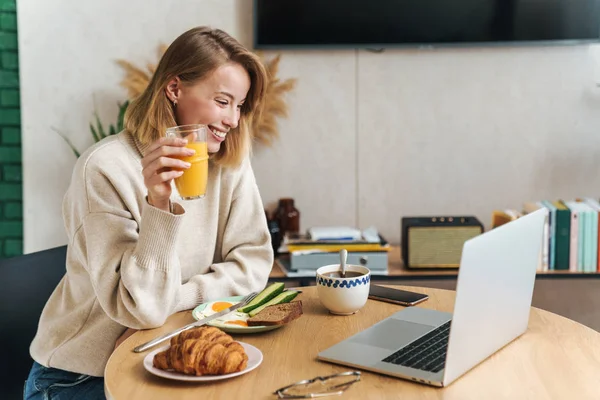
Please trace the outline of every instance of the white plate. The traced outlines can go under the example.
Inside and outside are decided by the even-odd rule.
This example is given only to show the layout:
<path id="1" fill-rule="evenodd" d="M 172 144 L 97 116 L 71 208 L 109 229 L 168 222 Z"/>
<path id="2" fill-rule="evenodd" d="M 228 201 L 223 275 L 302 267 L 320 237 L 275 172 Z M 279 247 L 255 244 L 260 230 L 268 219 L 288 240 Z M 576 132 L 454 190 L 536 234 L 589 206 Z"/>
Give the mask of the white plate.
<path id="1" fill-rule="evenodd" d="M 154 355 L 169 348 L 169 345 L 159 348 L 146 355 L 143 361 L 143 364 L 146 370 L 153 374 L 164 378 L 183 381 L 203 382 L 227 379 L 242 375 L 251 371 L 258 367 L 262 363 L 263 357 L 262 352 L 257 348 L 249 344 L 242 342 L 238 342 L 243 346 L 248 357 L 247 367 L 241 371 L 229 374 L 221 375 L 214 375 L 200 376 L 188 375 L 172 371 L 159 369 L 153 366 L 153 361 Z"/>
<path id="2" fill-rule="evenodd" d="M 285 325 L 253 326 L 243 326 L 232 324 L 231 321 L 245 321 L 249 318 L 249 314 L 233 311 L 232 312 L 211 321 L 206 324 L 208 325 L 217 327 L 223 331 L 229 333 L 245 334 L 250 333 L 256 333 L 268 331 L 280 328 Z M 225 298 L 224 298 L 201 304 L 192 311 L 192 316 L 197 320 L 210 316 L 218 311 L 211 308 L 216 303 L 222 303 L 222 306 L 225 307 L 241 300 L 244 296 L 234 296 Z"/>

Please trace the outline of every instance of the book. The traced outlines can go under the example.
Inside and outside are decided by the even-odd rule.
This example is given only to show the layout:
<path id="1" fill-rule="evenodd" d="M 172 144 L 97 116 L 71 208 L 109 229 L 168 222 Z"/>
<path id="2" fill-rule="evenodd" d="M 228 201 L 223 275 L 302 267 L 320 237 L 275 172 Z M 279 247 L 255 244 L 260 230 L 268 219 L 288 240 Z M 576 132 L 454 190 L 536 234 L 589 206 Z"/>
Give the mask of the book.
<path id="1" fill-rule="evenodd" d="M 584 272 L 596 272 L 598 269 L 598 211 L 595 207 L 596 205 L 589 199 L 580 199 L 581 209 L 585 212 L 586 221 L 585 232 L 586 237 L 584 253 L 585 253 L 584 268 Z"/>
<path id="2" fill-rule="evenodd" d="M 595 230 L 596 238 L 596 242 L 597 250 L 595 255 L 596 263 L 595 271 L 600 272 L 600 203 L 598 200 L 590 198 L 584 198 L 585 202 L 592 207 L 592 209 L 596 211 L 597 216 L 595 224 L 597 229 Z"/>
<path id="3" fill-rule="evenodd" d="M 591 251 L 591 236 L 592 224 L 590 211 L 592 210 L 587 204 L 577 201 L 577 204 L 580 211 L 580 226 L 579 233 L 583 243 L 580 244 L 582 255 L 582 259 L 580 263 L 578 263 L 580 272 L 589 272 L 591 265 L 592 258 Z"/>
<path id="4" fill-rule="evenodd" d="M 548 225 L 549 253 L 549 261 L 548 270 L 556 270 L 556 243 L 557 221 L 557 207 L 548 201 L 544 200 L 539 203 L 549 211 Z"/>
<path id="5" fill-rule="evenodd" d="M 584 223 L 583 225 L 582 216 L 579 207 L 575 201 L 563 201 L 563 204 L 568 207 L 571 213 L 570 245 L 570 251 L 569 270 L 573 272 L 583 272 L 583 234 L 582 234 Z"/>
<path id="6" fill-rule="evenodd" d="M 286 234 L 279 251 L 284 253 L 289 252 L 312 251 L 335 252 L 345 249 L 349 252 L 369 252 L 373 251 L 377 252 L 390 250 L 390 245 L 374 228 L 370 228 L 363 231 L 360 238 L 355 240 L 313 240 L 310 234 Z"/>
<path id="7" fill-rule="evenodd" d="M 559 201 L 549 202 L 543 201 L 556 208 L 556 213 L 554 235 L 555 246 L 554 247 L 554 270 L 569 270 L 570 262 L 571 221 L 571 212 L 569 208 L 565 206 L 563 202 Z"/>
<path id="8" fill-rule="evenodd" d="M 287 244 L 279 250 L 282 252 L 294 252 L 311 251 L 334 252 L 338 252 L 343 249 L 345 249 L 349 252 L 355 251 L 362 252 L 368 252 L 389 251 L 390 247 L 386 242 L 385 244 L 365 243 L 304 243 L 300 244 L 296 243 L 292 244 Z"/>
<path id="9" fill-rule="evenodd" d="M 342 226 L 329 226 L 325 227 L 313 227 L 308 229 L 308 233 L 311 240 L 316 241 L 355 241 L 363 239 L 361 231 L 355 228 L 348 227 Z"/>

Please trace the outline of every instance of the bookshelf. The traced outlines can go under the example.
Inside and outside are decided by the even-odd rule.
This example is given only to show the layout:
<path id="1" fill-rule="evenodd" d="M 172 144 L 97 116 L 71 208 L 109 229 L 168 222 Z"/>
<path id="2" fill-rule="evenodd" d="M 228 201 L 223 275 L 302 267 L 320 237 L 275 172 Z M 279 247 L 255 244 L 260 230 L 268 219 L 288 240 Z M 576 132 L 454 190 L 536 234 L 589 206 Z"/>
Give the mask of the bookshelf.
<path id="1" fill-rule="evenodd" d="M 439 280 L 447 279 L 448 280 L 456 279 L 458 273 L 458 269 L 409 269 L 404 266 L 402 260 L 399 246 L 391 246 L 388 256 L 388 275 L 376 276 L 372 280 L 383 281 L 399 281 L 422 280 L 434 279 Z M 600 278 L 600 273 L 596 272 L 572 272 L 564 269 L 560 271 L 537 271 L 537 279 L 553 279 Z M 281 255 L 276 259 L 271 273 L 269 279 L 271 281 L 290 281 L 299 282 L 302 287 L 313 282 L 315 278 L 309 277 L 287 277 L 279 263 L 279 259 L 287 255 Z"/>

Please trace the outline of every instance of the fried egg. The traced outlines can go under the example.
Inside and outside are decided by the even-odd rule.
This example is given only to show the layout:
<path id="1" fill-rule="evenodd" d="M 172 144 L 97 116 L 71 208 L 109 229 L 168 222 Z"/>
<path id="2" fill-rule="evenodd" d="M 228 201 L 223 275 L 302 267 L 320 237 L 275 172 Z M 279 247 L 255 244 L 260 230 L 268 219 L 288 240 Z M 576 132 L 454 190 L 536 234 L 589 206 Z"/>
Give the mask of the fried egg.
<path id="1" fill-rule="evenodd" d="M 249 318 L 249 314 L 238 312 L 235 310 L 227 314 L 210 322 L 209 324 L 215 326 L 244 327 L 248 327 L 247 321 Z M 200 313 L 202 316 L 207 317 L 232 306 L 234 303 L 223 301 L 214 301 L 206 304 L 205 308 Z"/>
<path id="2" fill-rule="evenodd" d="M 229 302 L 218 301 L 212 303 L 211 308 L 214 312 L 219 312 L 227 308 L 232 306 L 233 304 Z"/>
<path id="3" fill-rule="evenodd" d="M 205 317 L 207 317 L 214 314 L 222 311 L 235 304 L 227 301 L 214 301 L 206 304 L 205 308 L 201 311 L 201 314 Z"/>
<path id="4" fill-rule="evenodd" d="M 248 323 L 246 321 L 237 319 L 233 319 L 233 320 L 224 321 L 224 324 L 229 325 L 236 325 L 244 327 L 248 327 Z"/>

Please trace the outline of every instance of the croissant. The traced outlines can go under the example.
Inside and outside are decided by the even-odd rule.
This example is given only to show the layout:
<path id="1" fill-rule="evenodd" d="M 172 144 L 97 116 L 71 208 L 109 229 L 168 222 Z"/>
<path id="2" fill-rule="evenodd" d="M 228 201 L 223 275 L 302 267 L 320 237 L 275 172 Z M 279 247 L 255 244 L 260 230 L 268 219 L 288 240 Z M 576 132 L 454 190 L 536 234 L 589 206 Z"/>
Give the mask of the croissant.
<path id="1" fill-rule="evenodd" d="M 184 331 L 179 334 L 171 339 L 171 345 L 182 344 L 185 340 L 192 339 L 203 339 L 207 340 L 211 342 L 225 343 L 233 341 L 232 337 L 218 328 L 209 326 L 201 326 Z"/>
<path id="2" fill-rule="evenodd" d="M 233 373 L 243 370 L 247 365 L 248 357 L 242 345 L 235 341 L 227 334 L 214 327 L 202 327 L 183 332 L 172 340 L 170 348 L 156 354 L 153 360 L 154 367 L 165 370 L 173 370 L 184 374 L 200 376 L 205 375 L 219 375 Z"/>

